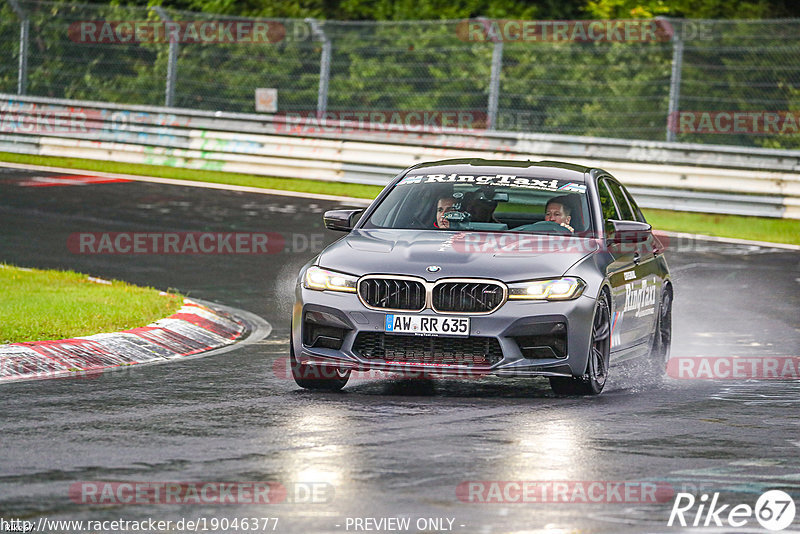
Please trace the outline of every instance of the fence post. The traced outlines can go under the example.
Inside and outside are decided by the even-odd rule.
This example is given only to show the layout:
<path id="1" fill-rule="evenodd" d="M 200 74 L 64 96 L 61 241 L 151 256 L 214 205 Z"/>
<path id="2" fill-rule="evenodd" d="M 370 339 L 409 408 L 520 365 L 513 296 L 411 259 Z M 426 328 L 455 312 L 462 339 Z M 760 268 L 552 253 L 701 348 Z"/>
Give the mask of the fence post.
<path id="1" fill-rule="evenodd" d="M 19 54 L 17 95 L 25 95 L 27 91 L 27 82 L 29 35 L 29 30 L 30 22 L 26 14 L 19 5 L 16 0 L 9 0 L 12 8 L 21 20 L 20 27 Z"/>
<path id="2" fill-rule="evenodd" d="M 304 21 L 310 24 L 313 35 L 322 42 L 322 47 L 320 63 L 320 76 L 318 93 L 317 112 L 317 117 L 321 118 L 327 110 L 328 92 L 330 73 L 330 68 L 332 49 L 332 45 L 331 41 L 318 21 L 312 18 L 306 18 Z"/>
<path id="3" fill-rule="evenodd" d="M 484 26 L 485 31 L 488 37 L 492 40 L 493 44 L 489 92 L 487 108 L 487 128 L 495 131 L 496 127 L 500 87 L 500 77 L 502 69 L 503 55 L 503 40 L 492 32 L 490 21 L 484 17 L 477 18 Z"/>
<path id="4" fill-rule="evenodd" d="M 178 43 L 171 31 L 165 32 L 170 35 L 167 72 L 165 94 L 165 107 L 174 107 L 174 101 L 177 76 Z M 162 20 L 168 23 L 173 21 L 161 6 L 153 6 L 153 8 Z"/>
<path id="5" fill-rule="evenodd" d="M 672 66 L 670 84 L 666 134 L 666 142 L 674 142 L 676 139 L 676 131 L 678 127 L 678 114 L 680 99 L 680 91 L 684 43 L 682 38 L 683 28 L 683 24 L 680 22 L 680 30 L 676 27 L 673 33 L 673 49 Z M 671 22 L 677 25 L 677 22 Z"/>
<path id="6" fill-rule="evenodd" d="M 502 70 L 503 52 L 503 40 L 495 40 L 493 47 L 491 74 L 489 98 L 488 103 L 488 116 L 487 120 L 489 129 L 495 130 L 496 128 L 500 87 L 500 75 Z"/>

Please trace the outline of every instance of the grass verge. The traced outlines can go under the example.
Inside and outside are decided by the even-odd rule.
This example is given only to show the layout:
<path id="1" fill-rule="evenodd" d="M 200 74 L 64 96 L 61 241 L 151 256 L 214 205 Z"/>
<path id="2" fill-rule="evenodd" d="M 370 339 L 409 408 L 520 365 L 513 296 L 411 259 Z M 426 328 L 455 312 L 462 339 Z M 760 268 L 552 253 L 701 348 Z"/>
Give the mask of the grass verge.
<path id="1" fill-rule="evenodd" d="M 378 186 L 289 178 L 277 178 L 216 171 L 189 169 L 73 158 L 41 156 L 0 152 L 0 161 L 71 168 L 84 170 L 190 180 L 293 191 L 372 199 L 383 189 Z M 800 244 L 800 220 L 779 219 L 645 209 L 645 215 L 654 228 L 661 230 L 784 243 Z"/>
<path id="2" fill-rule="evenodd" d="M 122 330 L 146 325 L 173 313 L 182 305 L 182 297 L 173 294 L 163 295 L 156 289 L 136 286 L 118 281 L 108 284 L 91 281 L 87 275 L 71 271 L 62 271 L 30 269 L 0 264 L 0 293 L 3 297 L 0 301 L 0 344 L 16 342 L 60 339 Z"/>
<path id="3" fill-rule="evenodd" d="M 793 244 L 800 245 L 800 220 L 752 217 L 746 216 L 707 214 L 701 213 L 648 209 L 642 209 L 648 222 L 655 228 L 660 230 L 691 233 L 724 237 Z"/>

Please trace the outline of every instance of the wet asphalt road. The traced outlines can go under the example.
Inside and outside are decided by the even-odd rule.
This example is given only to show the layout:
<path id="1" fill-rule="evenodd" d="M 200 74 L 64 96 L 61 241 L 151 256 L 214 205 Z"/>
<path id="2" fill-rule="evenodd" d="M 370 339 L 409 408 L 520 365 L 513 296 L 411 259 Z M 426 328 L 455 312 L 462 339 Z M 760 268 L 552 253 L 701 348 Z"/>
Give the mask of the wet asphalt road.
<path id="1" fill-rule="evenodd" d="M 337 235 L 322 228 L 321 212 L 340 205 L 332 202 L 136 182 L 46 187 L 21 186 L 47 173 L 0 169 L 0 261 L 40 268 L 65 268 L 182 293 L 254 312 L 273 324 L 272 335 L 259 343 L 215 356 L 106 374 L 94 379 L 64 379 L 3 385 L 0 424 L 0 512 L 2 518 L 85 520 L 278 517 L 276 532 L 355 532 L 351 518 L 411 517 L 409 532 L 448 530 L 415 526 L 418 518 L 441 518 L 455 532 L 678 532 L 691 530 L 666 526 L 672 503 L 527 503 L 480 504 L 460 501 L 455 490 L 464 481 L 661 481 L 679 490 L 721 491 L 721 502 L 754 504 L 760 492 L 774 487 L 791 493 L 800 507 L 800 382 L 654 381 L 632 366 L 617 369 L 601 397 L 569 399 L 553 397 L 545 380 L 493 379 L 466 382 L 440 381 L 355 380 L 340 394 L 304 392 L 277 370 L 286 357 L 292 289 L 297 269 Z M 679 242 L 668 255 L 675 282 L 673 356 L 800 356 L 800 253 L 755 247 Z M 274 481 L 296 492 L 315 482 L 328 492 L 315 503 L 235 504 L 85 505 L 69 500 L 70 486 L 83 481 Z M 283 233 L 288 251 L 272 255 L 91 255 L 70 253 L 66 243 L 71 233 L 105 231 L 265 231 Z M 753 519 L 740 532 L 762 532 Z M 791 527 L 800 531 L 800 516 Z"/>

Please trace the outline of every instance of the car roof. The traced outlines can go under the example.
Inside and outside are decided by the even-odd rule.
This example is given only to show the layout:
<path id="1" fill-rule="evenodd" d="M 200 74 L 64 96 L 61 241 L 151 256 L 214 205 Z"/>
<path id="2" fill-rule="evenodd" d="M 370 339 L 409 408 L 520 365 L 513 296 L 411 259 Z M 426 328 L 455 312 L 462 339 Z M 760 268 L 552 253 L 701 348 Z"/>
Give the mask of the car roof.
<path id="1" fill-rule="evenodd" d="M 524 175 L 545 176 L 554 178 L 579 182 L 583 182 L 585 174 L 592 168 L 565 162 L 543 160 L 539 161 L 491 160 L 476 158 L 465 158 L 463 159 L 453 159 L 422 163 L 409 168 L 408 174 L 420 174 L 420 171 L 431 173 L 496 174 L 521 174 L 524 170 Z"/>

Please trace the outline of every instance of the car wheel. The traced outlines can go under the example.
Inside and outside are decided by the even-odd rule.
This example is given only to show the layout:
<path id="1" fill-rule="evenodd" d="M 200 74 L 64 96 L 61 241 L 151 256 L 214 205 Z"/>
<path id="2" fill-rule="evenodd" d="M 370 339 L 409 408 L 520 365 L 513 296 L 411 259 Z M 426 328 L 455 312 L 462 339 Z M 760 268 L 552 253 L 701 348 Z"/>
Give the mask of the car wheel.
<path id="1" fill-rule="evenodd" d="M 592 334 L 586 371 L 583 377 L 553 377 L 549 378 L 551 387 L 556 394 L 563 395 L 598 395 L 603 389 L 607 380 L 610 355 L 610 310 L 606 293 L 602 292 L 597 300 L 592 327 Z"/>
<path id="2" fill-rule="evenodd" d="M 665 372 L 669 357 L 671 345 L 671 320 L 672 296 L 671 286 L 666 286 L 661 300 L 653 343 L 650 355 L 650 366 L 653 372 L 659 376 L 663 376 Z"/>
<path id="3" fill-rule="evenodd" d="M 306 364 L 300 365 L 295 358 L 292 335 L 290 333 L 290 362 L 292 375 L 297 385 L 305 389 L 316 390 L 337 391 L 342 389 L 347 383 L 351 373 L 350 369 L 344 369 L 326 366 L 320 366 L 312 364 Z"/>

